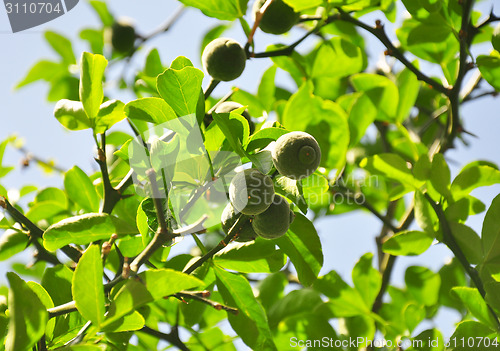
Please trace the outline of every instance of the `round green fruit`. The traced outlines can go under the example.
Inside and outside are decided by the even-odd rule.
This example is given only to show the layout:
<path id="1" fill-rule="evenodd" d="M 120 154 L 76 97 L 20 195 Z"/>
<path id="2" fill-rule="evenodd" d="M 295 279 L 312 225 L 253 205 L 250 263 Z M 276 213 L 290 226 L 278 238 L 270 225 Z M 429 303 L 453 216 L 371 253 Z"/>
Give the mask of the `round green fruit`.
<path id="1" fill-rule="evenodd" d="M 287 32 L 298 22 L 300 14 L 296 12 L 289 6 L 281 0 L 274 0 L 266 10 L 260 22 L 259 27 L 264 32 L 271 34 L 282 34 Z M 257 11 L 263 6 L 266 0 L 256 0 L 253 7 L 253 18 L 255 19 Z"/>
<path id="2" fill-rule="evenodd" d="M 118 52 L 126 54 L 131 52 L 134 47 L 136 36 L 135 30 L 133 26 L 123 21 L 118 21 L 113 24 L 111 30 L 111 43 L 114 49 Z"/>
<path id="3" fill-rule="evenodd" d="M 221 216 L 221 222 L 223 231 L 228 235 L 229 231 L 236 222 L 238 213 L 234 208 L 230 202 L 224 209 Z M 235 241 L 241 242 L 245 242 L 254 240 L 257 236 L 253 228 L 251 223 L 253 219 L 249 218 L 249 219 L 242 223 L 237 230 Z"/>
<path id="4" fill-rule="evenodd" d="M 205 69 L 213 79 L 221 81 L 230 81 L 239 77 L 244 70 L 247 58 L 244 50 L 239 43 L 231 39 L 223 38 L 219 38 L 210 42 L 205 48 L 202 55 L 202 64 Z"/>
<path id="5" fill-rule="evenodd" d="M 265 212 L 255 216 L 252 222 L 252 227 L 257 234 L 263 238 L 268 239 L 275 239 L 284 235 L 288 230 L 290 226 L 290 221 L 294 216 L 286 199 L 279 195 L 275 195 L 273 202 Z"/>
<path id="6" fill-rule="evenodd" d="M 272 155 L 274 165 L 280 174 L 290 178 L 298 180 L 306 177 L 312 174 L 319 166 L 321 159 L 321 151 L 318 143 L 314 137 L 307 133 L 303 132 L 290 132 L 279 137 L 276 142 Z"/>
<path id="7" fill-rule="evenodd" d="M 231 183 L 229 189 L 229 197 L 232 204 L 237 211 L 247 215 L 256 215 L 265 211 L 273 201 L 274 195 L 274 185 L 272 179 L 268 176 L 263 174 L 256 169 L 247 169 L 236 174 Z"/>
<path id="8" fill-rule="evenodd" d="M 240 104 L 240 103 L 232 101 L 226 101 L 222 103 L 215 109 L 216 114 L 217 113 L 228 113 L 244 106 Z M 243 117 L 248 121 L 250 134 L 252 134 L 255 130 L 255 125 L 251 118 L 250 114 L 249 114 L 248 110 L 245 110 L 242 114 Z"/>

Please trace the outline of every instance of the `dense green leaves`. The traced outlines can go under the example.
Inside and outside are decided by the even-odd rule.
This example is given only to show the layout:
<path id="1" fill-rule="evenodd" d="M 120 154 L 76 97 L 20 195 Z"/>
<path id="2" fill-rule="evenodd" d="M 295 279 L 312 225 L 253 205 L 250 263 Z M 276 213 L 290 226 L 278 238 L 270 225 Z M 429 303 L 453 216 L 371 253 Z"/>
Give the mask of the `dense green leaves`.
<path id="1" fill-rule="evenodd" d="M 238 334 L 246 344 L 254 350 L 276 350 L 270 331 L 266 315 L 263 308 L 254 296 L 250 285 L 244 277 L 233 273 L 230 273 L 216 266 L 215 271 L 218 289 L 222 296 L 226 304 L 238 308 L 239 314 L 235 315 L 228 313 L 228 318 L 232 327 Z"/>
<path id="2" fill-rule="evenodd" d="M 98 245 L 91 245 L 85 252 L 80 259 L 73 275 L 72 288 L 73 297 L 77 308 L 83 317 L 91 321 L 95 326 L 99 326 L 104 320 L 105 309 L 104 290 L 102 285 L 103 279 L 103 270 L 100 250 Z"/>
<path id="3" fill-rule="evenodd" d="M 54 251 L 70 243 L 74 243 L 80 245 L 103 239 L 109 239 L 112 234 L 134 234 L 137 230 L 118 218 L 105 214 L 90 213 L 83 215 L 68 218 L 57 223 L 49 227 L 43 235 L 44 245 L 48 250 Z"/>
<path id="4" fill-rule="evenodd" d="M 8 329 L 8 333 L 5 347 L 6 351 L 17 351 L 30 349 L 43 335 L 45 331 L 45 327 L 48 319 L 48 314 L 44 305 L 35 292 L 18 276 L 14 273 L 10 272 L 6 274 L 10 284 L 9 299 L 9 303 L 10 319 Z"/>

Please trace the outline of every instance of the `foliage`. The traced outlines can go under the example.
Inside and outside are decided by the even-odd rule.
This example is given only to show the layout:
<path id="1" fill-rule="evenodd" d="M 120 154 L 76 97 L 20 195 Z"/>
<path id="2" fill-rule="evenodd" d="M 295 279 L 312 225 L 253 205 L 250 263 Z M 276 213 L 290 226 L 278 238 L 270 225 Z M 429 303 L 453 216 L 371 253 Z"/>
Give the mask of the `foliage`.
<path id="1" fill-rule="evenodd" d="M 102 22 L 101 28 L 82 28 L 80 38 L 88 43 L 89 51 L 75 56 L 70 39 L 50 31 L 44 37 L 60 58 L 37 61 L 16 87 L 43 80 L 50 86 L 46 100 L 55 103 L 54 116 L 66 130 L 89 130 L 96 143 L 99 172 L 86 172 L 77 166 L 61 171 L 51 161 L 35 160 L 43 168 L 62 172 L 60 188 L 23 187 L 17 200 L 0 184 L 0 204 L 5 214 L 0 217 L 0 261 L 34 248 L 34 265 L 14 264 L 7 276 L 10 287 L 0 287 L 0 350 L 153 350 L 161 346 L 160 339 L 182 350 L 233 350 L 236 338 L 254 350 L 321 349 L 326 346 L 304 342 L 326 339 L 333 349 L 350 350 L 370 345 L 377 334 L 388 342 L 379 349 L 395 349 L 398 341 L 409 339 L 423 342 L 406 350 L 434 350 L 497 349 L 500 326 L 500 194 L 488 207 L 470 193 L 477 188 L 500 183 L 500 169 L 489 161 L 478 160 L 467 165 L 452 179 L 445 153 L 460 142 L 465 132 L 461 106 L 471 100 L 500 91 L 500 55 L 494 23 L 500 19 L 493 12 L 486 18 L 474 10 L 474 0 L 306 0 L 283 0 L 301 17 L 295 26 L 307 31 L 296 41 L 284 46 L 289 37 L 274 36 L 276 44 L 259 53 L 253 38 L 269 1 L 250 19 L 245 15 L 252 5 L 243 0 L 180 0 L 181 4 L 199 9 L 204 15 L 242 27 L 245 54 L 249 61 L 267 59 L 271 66 L 263 73 L 257 92 L 248 92 L 242 84 L 219 99 L 212 96 L 219 82 L 214 78 L 203 91 L 204 73 L 181 55 L 167 66 L 153 48 L 132 81 L 121 77 L 119 87 L 136 95 L 132 102 L 113 99 L 108 66 L 112 63 L 127 68 L 132 56 L 151 38 L 168 30 L 181 12 L 150 35 L 135 34 L 117 50 L 118 32 L 114 32 L 115 49 L 107 34 L 118 22 L 103 1 L 91 0 L 91 5 Z M 238 166 L 253 167 L 273 180 L 270 186 L 295 214 L 289 215 L 286 205 L 286 223 L 295 217 L 285 235 L 274 239 L 234 240 L 243 224 L 253 221 L 246 216 L 231 219 L 231 227 L 222 229 L 220 219 L 228 198 L 229 185 Z M 329 254 L 314 226 L 317 219 L 361 210 L 370 212 L 381 221 L 382 230 L 377 239 L 378 253 L 365 253 L 352 269 L 352 285 L 333 270 L 320 275 L 325 255 Z M 292 179 L 278 173 L 272 158 L 276 140 L 292 131 L 310 133 L 321 149 L 320 167 L 306 178 Z M 436 272 L 424 266 L 408 266 L 403 287 L 395 287 L 390 276 L 399 256 L 420 255 L 433 245 L 447 245 L 455 258 Z M 462 317 L 447 345 L 439 329 L 422 329 L 424 320 L 433 320 L 442 308 L 452 308 Z M 366 52 L 366 40 L 379 41 L 393 64 L 373 70 Z M 387 36 L 382 21 L 396 22 L 399 7 L 409 13 L 396 31 L 398 45 Z M 1 163 L 6 147 L 19 147 L 14 137 L 0 143 L 0 180 L 14 169 Z M 200 52 L 230 26 L 222 21 L 205 34 Z M 469 216 L 487 211 L 480 235 L 470 227 Z M 239 108 L 217 113 L 216 108 L 227 99 L 241 104 Z M 365 15 L 377 11 L 386 18 L 373 24 L 364 21 Z M 276 79 L 278 71 L 291 77 L 292 86 L 282 87 Z M 473 57 L 471 51 L 479 44 L 487 44 L 489 52 Z M 180 239 L 195 243 L 188 253 L 175 246 Z M 315 44 L 306 51 L 300 44 L 306 39 Z M 419 67 L 433 67 L 433 77 Z M 79 76 L 74 74 L 74 64 L 79 63 Z M 126 35 L 139 32 L 130 26 Z"/>

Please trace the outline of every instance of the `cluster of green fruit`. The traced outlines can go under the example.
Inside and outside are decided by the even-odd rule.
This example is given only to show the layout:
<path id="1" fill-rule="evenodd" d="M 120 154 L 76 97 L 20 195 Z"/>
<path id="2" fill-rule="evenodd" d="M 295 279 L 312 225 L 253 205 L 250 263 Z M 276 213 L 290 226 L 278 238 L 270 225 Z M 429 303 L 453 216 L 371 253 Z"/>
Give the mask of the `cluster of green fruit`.
<path id="1" fill-rule="evenodd" d="M 295 216 L 289 205 L 288 201 L 283 197 L 275 193 L 274 184 L 270 176 L 264 174 L 255 168 L 250 168 L 236 174 L 229 187 L 229 196 L 230 202 L 223 211 L 221 218 L 222 228 L 227 233 L 237 222 L 241 212 L 245 219 L 239 221 L 236 230 L 236 240 L 242 242 L 254 240 L 258 236 L 267 239 L 273 239 L 283 236 L 288 230 Z M 272 152 L 272 160 L 277 171 L 282 175 L 295 180 L 300 180 L 310 175 L 318 168 L 321 158 L 320 146 L 312 136 L 304 132 L 290 132 L 278 138 Z"/>
<path id="2" fill-rule="evenodd" d="M 202 55 L 202 62 L 205 69 L 214 80 L 223 81 L 230 81 L 239 77 L 245 69 L 247 55 L 243 47 L 237 41 L 226 38 L 217 38 L 209 43 L 205 48 Z M 289 6 L 281 0 L 274 0 L 267 8 L 260 20 L 259 27 L 262 31 L 272 34 L 282 34 L 288 32 L 298 21 L 300 15 Z M 266 0 L 256 0 L 253 7 L 253 16 L 255 21 L 258 10 L 265 4 Z"/>

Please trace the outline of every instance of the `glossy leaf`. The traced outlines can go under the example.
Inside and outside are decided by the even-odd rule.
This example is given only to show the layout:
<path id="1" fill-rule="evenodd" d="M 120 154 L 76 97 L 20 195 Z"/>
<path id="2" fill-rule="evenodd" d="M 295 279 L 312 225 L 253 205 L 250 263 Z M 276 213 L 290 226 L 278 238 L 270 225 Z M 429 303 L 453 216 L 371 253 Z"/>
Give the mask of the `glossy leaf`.
<path id="1" fill-rule="evenodd" d="M 397 154 L 382 153 L 363 159 L 360 163 L 361 167 L 376 175 L 381 175 L 389 179 L 394 180 L 406 185 L 418 188 L 422 183 L 414 178 L 405 160 Z"/>
<path id="2" fill-rule="evenodd" d="M 397 256 L 414 256 L 419 255 L 425 252 L 431 245 L 434 239 L 433 236 L 426 232 L 418 231 L 403 231 L 389 238 L 383 245 L 383 251 L 390 254 Z"/>
<path id="3" fill-rule="evenodd" d="M 452 291 L 461 301 L 471 314 L 483 323 L 493 329 L 497 328 L 497 323 L 491 313 L 487 305 L 479 292 L 476 288 L 466 287 L 454 287 Z"/>
<path id="4" fill-rule="evenodd" d="M 475 165 L 477 166 L 466 167 L 461 171 L 453 181 L 451 187 L 451 192 L 455 198 L 459 198 L 469 194 L 473 189 L 484 186 L 488 186 L 500 183 L 500 172 L 498 169 L 484 165 Z"/>
<path id="5" fill-rule="evenodd" d="M 98 212 L 99 208 L 99 198 L 91 179 L 77 166 L 75 166 L 65 173 L 64 181 L 64 185 L 69 198 L 80 206 L 85 210 L 89 212 Z"/>
<path id="6" fill-rule="evenodd" d="M 103 100 L 103 93 L 102 82 L 105 69 L 107 65 L 107 60 L 101 55 L 97 54 L 95 55 L 87 52 L 83 52 L 81 58 L 80 92 L 80 101 L 82 102 L 84 110 L 89 119 L 94 119 L 96 118 Z"/>
<path id="7" fill-rule="evenodd" d="M 25 350 L 34 346 L 39 339 L 44 335 L 46 325 L 48 318 L 48 314 L 45 307 L 39 298 L 21 278 L 14 273 L 10 272 L 6 276 L 10 284 L 9 297 L 9 309 L 10 317 L 7 338 L 5 344 L 5 351 L 12 351 Z"/>
<path id="8" fill-rule="evenodd" d="M 269 327 L 266 315 L 263 308 L 253 295 L 252 289 L 247 280 L 243 276 L 228 272 L 216 266 L 214 267 L 218 289 L 227 305 L 238 308 L 239 313 L 235 315 L 228 313 L 228 318 L 232 327 L 238 334 L 246 344 L 254 350 L 276 350 Z"/>
<path id="9" fill-rule="evenodd" d="M 371 253 L 367 253 L 362 256 L 359 260 L 354 267 L 352 271 L 352 278 L 354 286 L 359 292 L 365 302 L 367 306 L 372 306 L 374 302 L 382 283 L 382 278 L 378 270 L 377 270 L 372 266 L 373 254 Z"/>
<path id="10" fill-rule="evenodd" d="M 218 0 L 210 0 L 206 1 L 200 0 L 181 0 L 182 3 L 187 6 L 191 6 L 199 9 L 207 16 L 216 18 L 222 20 L 226 20 L 231 21 L 245 15 L 247 8 L 245 2 L 238 0 L 226 0 L 222 1 Z"/>
<path id="11" fill-rule="evenodd" d="M 61 57 L 66 64 L 76 64 L 76 59 L 72 47 L 71 41 L 62 35 L 52 31 L 47 31 L 44 35 L 46 39 L 51 46 Z"/>
<path id="12" fill-rule="evenodd" d="M 126 117 L 124 113 L 124 103 L 118 100 L 109 100 L 100 105 L 98 114 L 96 118 L 96 125 L 94 131 L 97 134 L 106 132 L 109 129 L 114 125 L 122 120 Z"/>
<path id="13" fill-rule="evenodd" d="M 437 303 L 440 284 L 441 283 L 439 275 L 424 267 L 415 266 L 411 266 L 407 268 L 405 275 L 405 281 L 409 291 L 415 299 L 418 302 L 426 306 L 432 306 Z"/>
<path id="14" fill-rule="evenodd" d="M 177 117 L 173 109 L 162 99 L 154 97 L 148 97 L 134 100 L 125 105 L 124 112 L 130 119 L 144 121 L 159 124 L 169 121 Z"/>
<path id="15" fill-rule="evenodd" d="M 157 88 L 160 95 L 172 108 L 178 116 L 185 116 L 196 112 L 199 94 L 201 88 L 201 84 L 204 74 L 198 69 L 187 66 L 180 70 L 177 70 L 169 68 L 157 77 Z"/>
<path id="16" fill-rule="evenodd" d="M 100 249 L 98 245 L 90 245 L 80 259 L 74 273 L 72 283 L 72 292 L 76 307 L 83 317 L 91 321 L 97 327 L 103 323 L 105 311 L 105 305 L 103 283 L 103 269 Z"/>
<path id="17" fill-rule="evenodd" d="M 0 261 L 3 261 L 9 258 L 18 253 L 22 252 L 27 246 L 29 242 L 29 237 L 24 233 L 18 230 L 14 229 L 6 229 L 0 237 Z"/>
<path id="18" fill-rule="evenodd" d="M 310 286 L 316 279 L 323 264 L 323 254 L 321 246 L 321 242 L 314 226 L 306 217 L 301 214 L 297 213 L 295 219 L 292 223 L 286 235 L 274 240 L 276 243 L 290 259 L 297 271 L 298 277 L 301 283 L 305 286 Z"/>
<path id="19" fill-rule="evenodd" d="M 483 78 L 498 91 L 500 91 L 500 54 L 491 54 L 490 56 L 480 55 L 476 58 L 476 62 L 479 69 Z"/>
<path id="20" fill-rule="evenodd" d="M 87 244 L 91 242 L 105 239 L 109 239 L 112 234 L 116 234 L 120 235 L 127 234 L 134 234 L 138 231 L 134 228 L 131 228 L 127 223 L 115 217 L 105 214 L 90 213 L 83 215 L 67 218 L 49 227 L 45 232 L 43 236 L 43 241 L 44 247 L 51 251 L 54 251 L 68 244 L 73 243 L 79 245 Z"/>
<path id="21" fill-rule="evenodd" d="M 59 122 L 65 127 L 70 130 L 82 130 L 92 128 L 94 124 L 87 116 L 84 110 L 82 102 L 77 101 L 73 101 L 65 99 L 61 99 L 56 105 L 54 111 L 54 115 Z"/>

